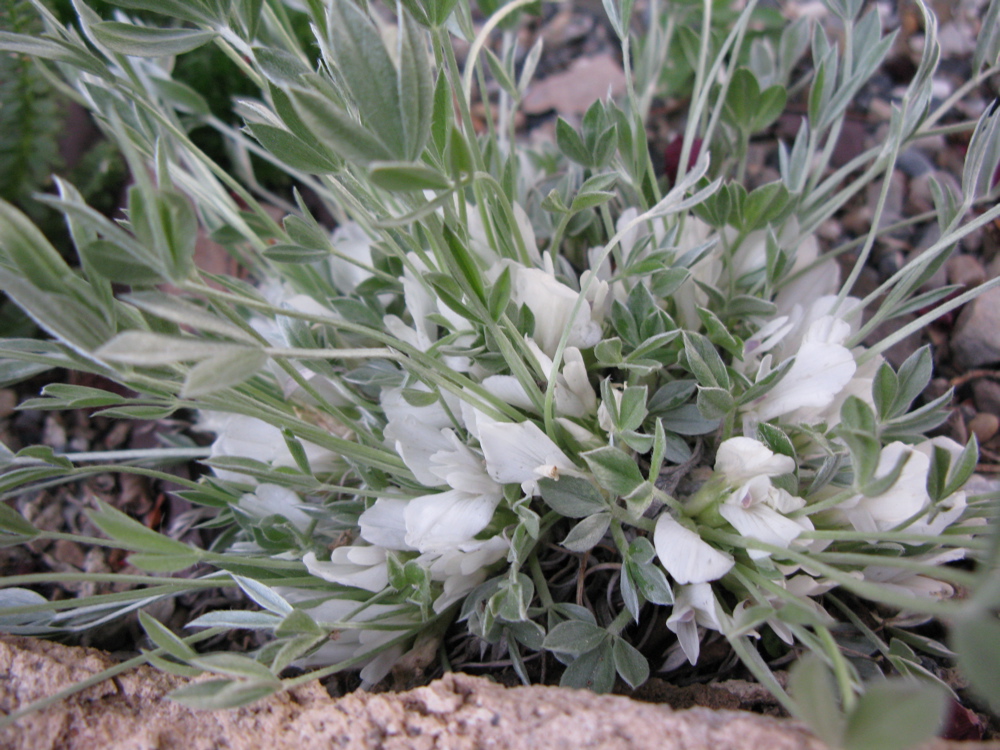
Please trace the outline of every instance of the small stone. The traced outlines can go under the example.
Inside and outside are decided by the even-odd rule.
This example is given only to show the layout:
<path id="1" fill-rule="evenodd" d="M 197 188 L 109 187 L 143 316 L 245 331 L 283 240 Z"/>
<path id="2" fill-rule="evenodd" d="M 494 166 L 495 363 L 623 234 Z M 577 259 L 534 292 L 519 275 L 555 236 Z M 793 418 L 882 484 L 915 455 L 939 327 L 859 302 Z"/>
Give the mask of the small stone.
<path id="1" fill-rule="evenodd" d="M 986 271 L 980 261 L 971 255 L 960 254 L 952 257 L 945 263 L 945 267 L 949 283 L 961 285 L 967 288 L 975 287 L 983 283 L 986 279 Z"/>
<path id="2" fill-rule="evenodd" d="M 966 306 L 959 317 L 952 337 L 951 346 L 955 361 L 960 368 L 971 369 L 1000 361 L 1000 288 L 994 288 L 985 292 Z"/>
<path id="3" fill-rule="evenodd" d="M 980 378 L 973 381 L 972 385 L 973 397 L 976 407 L 980 413 L 989 413 L 1000 416 L 1000 382 L 987 378 Z"/>
<path id="4" fill-rule="evenodd" d="M 906 176 L 912 179 L 933 171 L 935 166 L 932 161 L 919 149 L 911 147 L 900 153 L 897 162 L 897 167 L 906 174 Z"/>
<path id="5" fill-rule="evenodd" d="M 981 445 L 994 437 L 1000 429 L 1000 418 L 996 414 L 985 412 L 980 412 L 973 417 L 968 423 L 969 430 L 976 435 L 978 441 Z"/>

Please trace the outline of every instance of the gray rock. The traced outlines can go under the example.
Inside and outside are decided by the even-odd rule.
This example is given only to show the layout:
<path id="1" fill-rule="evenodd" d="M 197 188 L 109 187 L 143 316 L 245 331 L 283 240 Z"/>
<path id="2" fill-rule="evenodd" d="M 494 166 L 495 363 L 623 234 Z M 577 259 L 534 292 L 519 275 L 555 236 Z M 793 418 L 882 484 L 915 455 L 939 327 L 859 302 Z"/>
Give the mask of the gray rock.
<path id="1" fill-rule="evenodd" d="M 967 305 L 959 317 L 951 341 L 951 346 L 956 364 L 961 368 L 970 369 L 1000 361 L 1000 288 L 994 288 L 987 291 Z"/>

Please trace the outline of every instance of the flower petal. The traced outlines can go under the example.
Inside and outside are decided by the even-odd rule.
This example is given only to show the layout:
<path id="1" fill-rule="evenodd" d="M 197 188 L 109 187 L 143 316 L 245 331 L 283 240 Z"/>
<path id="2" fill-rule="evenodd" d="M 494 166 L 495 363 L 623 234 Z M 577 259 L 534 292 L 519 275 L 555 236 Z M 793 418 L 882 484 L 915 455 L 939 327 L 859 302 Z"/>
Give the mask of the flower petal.
<path id="1" fill-rule="evenodd" d="M 488 525 L 501 498 L 501 492 L 490 495 L 474 495 L 456 490 L 416 497 L 405 503 L 404 517 L 406 530 L 405 541 L 409 546 L 422 552 L 449 550 L 464 542 L 468 542 Z"/>
<path id="2" fill-rule="evenodd" d="M 799 523 L 782 515 L 769 506 L 761 503 L 745 508 L 738 504 L 726 502 L 719 506 L 719 513 L 743 536 L 769 544 L 786 548 L 805 529 Z M 752 559 L 767 557 L 770 553 L 760 550 L 748 549 L 748 553 Z"/>
<path id="3" fill-rule="evenodd" d="M 407 501 L 393 498 L 378 498 L 373 505 L 361 514 L 358 521 L 361 537 L 370 543 L 387 549 L 400 550 L 409 550 L 414 549 L 405 542 L 406 530 L 404 516 Z"/>
<path id="4" fill-rule="evenodd" d="M 758 475 L 776 476 L 794 471 L 795 463 L 793 459 L 787 456 L 776 454 L 761 442 L 747 437 L 734 437 L 723 442 L 718 448 L 715 465 L 715 471 L 720 472 L 734 484 L 740 484 Z"/>
<path id="5" fill-rule="evenodd" d="M 700 538 L 698 534 L 682 525 L 668 513 L 662 513 L 657 521 L 654 533 L 654 545 L 661 563 L 674 580 L 681 584 L 709 582 L 721 578 L 733 567 L 734 561 L 732 557 L 719 551 Z"/>
<path id="6" fill-rule="evenodd" d="M 512 423 L 493 422 L 489 423 L 479 422 L 479 436 L 486 463 L 487 471 L 494 480 L 502 484 L 534 482 L 543 476 L 558 475 L 559 470 L 575 470 L 574 465 L 552 440 L 533 422 Z"/>

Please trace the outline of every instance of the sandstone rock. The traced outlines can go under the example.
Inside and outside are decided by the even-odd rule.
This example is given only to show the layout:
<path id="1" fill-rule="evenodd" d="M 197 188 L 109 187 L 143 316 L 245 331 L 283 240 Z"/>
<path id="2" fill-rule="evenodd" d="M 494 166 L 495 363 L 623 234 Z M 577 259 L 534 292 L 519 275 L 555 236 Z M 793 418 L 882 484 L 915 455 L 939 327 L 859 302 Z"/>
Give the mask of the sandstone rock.
<path id="1" fill-rule="evenodd" d="M 994 288 L 987 291 L 966 306 L 957 321 L 951 342 L 952 351 L 957 364 L 964 368 L 973 368 L 1000 361 L 1000 297 L 1000 288 Z"/>
<path id="2" fill-rule="evenodd" d="M 595 56 L 577 59 L 567 71 L 549 76 L 530 87 L 523 101 L 522 110 L 528 114 L 541 114 L 553 110 L 565 115 L 571 114 L 583 115 L 593 102 L 609 95 L 613 98 L 624 93 L 626 83 L 625 76 L 620 64 L 609 53 Z"/>
<path id="3" fill-rule="evenodd" d="M 548 687 L 506 688 L 483 678 L 451 673 L 430 685 L 402 693 L 354 693 L 334 701 L 317 682 L 231 711 L 195 712 L 164 699 L 164 694 L 186 680 L 143 667 L 86 689 L 62 702 L 28 715 L 0 730 L 0 747 L 11 750 L 216 750 L 353 748 L 371 750 L 495 748 L 501 750 L 548 748 L 586 748 L 646 750 L 729 750 L 767 748 L 771 750 L 823 750 L 825 746 L 795 722 L 743 712 L 694 708 L 683 711 L 617 697 Z M 0 708 L 6 714 L 107 668 L 113 661 L 101 652 L 6 635 L 0 638 Z M 998 745 L 933 741 L 922 750 L 970 750 Z"/>

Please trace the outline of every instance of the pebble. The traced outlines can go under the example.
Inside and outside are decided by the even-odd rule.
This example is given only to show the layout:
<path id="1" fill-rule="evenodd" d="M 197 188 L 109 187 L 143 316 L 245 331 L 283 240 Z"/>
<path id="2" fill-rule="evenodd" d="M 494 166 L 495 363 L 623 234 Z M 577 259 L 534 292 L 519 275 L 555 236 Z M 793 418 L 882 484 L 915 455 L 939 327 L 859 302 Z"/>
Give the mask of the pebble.
<path id="1" fill-rule="evenodd" d="M 978 378 L 972 382 L 972 389 L 974 402 L 977 408 L 980 413 L 988 413 L 1000 416 L 1000 382 L 989 378 Z"/>
<path id="2" fill-rule="evenodd" d="M 899 154 L 896 166 L 908 177 L 912 179 L 934 170 L 934 163 L 919 149 L 911 147 Z"/>
<path id="3" fill-rule="evenodd" d="M 17 402 L 17 396 L 15 391 L 11 389 L 2 389 L 0 392 L 0 419 L 8 417 L 15 413 Z"/>
<path id="4" fill-rule="evenodd" d="M 948 259 L 945 264 L 948 283 L 961 285 L 967 288 L 975 287 L 983 283 L 986 279 L 986 271 L 981 262 L 972 255 L 960 254 Z"/>
<path id="5" fill-rule="evenodd" d="M 911 179 L 906 200 L 907 213 L 916 214 L 936 209 L 931 189 L 931 181 L 936 180 L 946 196 L 949 189 L 956 198 L 961 195 L 961 188 L 954 176 L 947 172 L 940 170 L 933 170 L 921 174 Z"/>
<path id="6" fill-rule="evenodd" d="M 981 445 L 994 437 L 1000 429 L 1000 417 L 993 413 L 985 412 L 980 412 L 973 417 L 968 423 L 969 430 L 976 435 L 978 441 Z"/>
<path id="7" fill-rule="evenodd" d="M 970 369 L 1000 361 L 1000 288 L 993 288 L 982 294 L 967 305 L 959 317 L 952 336 L 951 347 L 957 366 Z"/>

